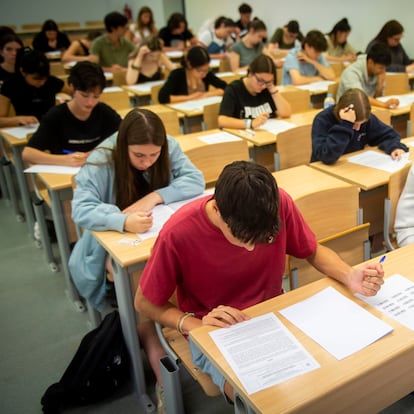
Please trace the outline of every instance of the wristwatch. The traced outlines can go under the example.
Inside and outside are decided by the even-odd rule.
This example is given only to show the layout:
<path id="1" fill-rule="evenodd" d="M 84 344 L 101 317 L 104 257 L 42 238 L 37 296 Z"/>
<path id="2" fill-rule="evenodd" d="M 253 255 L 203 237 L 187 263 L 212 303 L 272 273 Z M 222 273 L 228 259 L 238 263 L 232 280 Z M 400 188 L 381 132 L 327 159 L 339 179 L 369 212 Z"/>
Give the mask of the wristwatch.
<path id="1" fill-rule="evenodd" d="M 252 129 L 252 119 L 250 118 L 246 118 L 244 121 L 245 125 L 245 128 L 248 129 Z"/>

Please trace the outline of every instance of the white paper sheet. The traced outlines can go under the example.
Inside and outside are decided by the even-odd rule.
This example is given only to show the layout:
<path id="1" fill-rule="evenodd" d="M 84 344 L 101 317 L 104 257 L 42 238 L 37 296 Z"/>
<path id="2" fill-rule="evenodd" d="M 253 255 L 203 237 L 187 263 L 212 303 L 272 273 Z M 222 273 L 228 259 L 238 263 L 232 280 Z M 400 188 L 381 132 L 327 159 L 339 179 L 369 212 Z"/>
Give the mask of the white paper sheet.
<path id="1" fill-rule="evenodd" d="M 414 330 L 414 282 L 399 274 L 395 274 L 385 279 L 385 282 L 376 296 L 370 297 L 366 297 L 355 293 L 357 297 L 384 313 L 391 317 L 398 322 L 412 330 Z"/>
<path id="2" fill-rule="evenodd" d="M 241 141 L 241 138 L 238 137 L 234 135 L 223 131 L 224 132 L 210 133 L 212 134 L 202 135 L 198 136 L 197 139 L 207 144 L 213 144 L 227 142 L 237 141 Z"/>
<path id="3" fill-rule="evenodd" d="M 42 173 L 65 174 L 69 174 L 74 175 L 78 173 L 80 169 L 80 167 L 75 167 L 56 165 L 50 165 L 36 164 L 24 170 L 25 173 Z"/>
<path id="4" fill-rule="evenodd" d="M 314 82 L 304 85 L 294 86 L 297 88 L 304 90 L 309 90 L 310 92 L 327 91 L 329 85 L 335 83 L 334 81 L 330 81 L 327 80 L 323 81 Z"/>
<path id="5" fill-rule="evenodd" d="M 361 153 L 357 155 L 349 157 L 347 160 L 352 163 L 378 169 L 392 173 L 397 171 L 404 167 L 409 161 L 409 153 L 404 153 L 400 160 L 396 160 L 392 159 L 390 155 L 369 150 Z"/>
<path id="6" fill-rule="evenodd" d="M 28 134 L 32 134 L 38 129 L 39 125 L 40 124 L 31 124 L 31 125 L 15 127 L 11 128 L 5 128 L 2 130 L 15 138 L 19 139 L 23 139 L 27 137 Z"/>
<path id="7" fill-rule="evenodd" d="M 414 93 L 408 93 L 410 94 L 394 95 L 379 97 L 377 99 L 383 102 L 387 101 L 387 100 L 392 98 L 397 99 L 399 100 L 399 104 L 398 106 L 399 108 L 407 106 L 410 106 L 413 102 L 414 104 Z"/>
<path id="8" fill-rule="evenodd" d="M 103 93 L 120 92 L 124 91 L 123 90 L 121 87 L 117 86 L 111 86 L 109 87 L 105 87 L 103 91 Z"/>
<path id="9" fill-rule="evenodd" d="M 185 102 L 169 105 L 170 107 L 178 110 L 191 111 L 202 111 L 205 105 L 206 106 L 207 105 L 216 103 L 221 102 L 222 98 L 223 97 L 217 96 L 205 98 Z"/>
<path id="10" fill-rule="evenodd" d="M 272 312 L 235 325 L 229 328 L 222 328 L 209 333 L 244 387 L 249 394 L 265 389 L 297 376 L 311 371 L 321 367 L 318 363 L 295 338 L 292 334 Z"/>
<path id="11" fill-rule="evenodd" d="M 296 125 L 292 123 L 286 121 L 273 119 L 268 119 L 265 124 L 258 128 L 260 130 L 265 130 L 274 134 L 276 134 L 296 127 Z"/>
<path id="12" fill-rule="evenodd" d="M 340 360 L 362 349 L 391 332 L 394 329 L 331 287 L 329 287 L 303 301 L 279 311 L 286 318 L 314 340 L 337 359 Z"/>
<path id="13" fill-rule="evenodd" d="M 137 84 L 129 86 L 129 88 L 135 91 L 143 93 L 150 93 L 153 86 L 155 86 L 163 84 L 166 81 L 164 80 L 161 80 L 157 81 L 151 81 L 139 84 Z"/>

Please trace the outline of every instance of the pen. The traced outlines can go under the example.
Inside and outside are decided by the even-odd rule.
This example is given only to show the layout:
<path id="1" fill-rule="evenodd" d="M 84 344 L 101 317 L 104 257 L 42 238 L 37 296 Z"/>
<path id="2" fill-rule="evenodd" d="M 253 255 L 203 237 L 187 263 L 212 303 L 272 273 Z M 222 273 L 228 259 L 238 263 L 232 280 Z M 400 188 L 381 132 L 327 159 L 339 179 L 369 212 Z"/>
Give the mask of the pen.
<path id="1" fill-rule="evenodd" d="M 380 264 L 381 264 L 385 261 L 386 257 L 386 255 L 384 255 L 380 258 L 379 263 Z"/>
<path id="2" fill-rule="evenodd" d="M 354 106 L 353 104 L 350 104 L 345 110 L 344 112 L 347 112 L 355 107 Z"/>

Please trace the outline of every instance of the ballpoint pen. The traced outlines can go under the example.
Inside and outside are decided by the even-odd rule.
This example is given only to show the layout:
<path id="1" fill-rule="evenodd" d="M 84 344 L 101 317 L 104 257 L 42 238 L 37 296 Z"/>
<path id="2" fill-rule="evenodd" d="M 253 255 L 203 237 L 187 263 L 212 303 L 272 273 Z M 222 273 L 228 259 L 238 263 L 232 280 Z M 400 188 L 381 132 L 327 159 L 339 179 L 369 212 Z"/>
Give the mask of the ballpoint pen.
<path id="1" fill-rule="evenodd" d="M 350 110 L 354 108 L 354 106 L 355 105 L 351 104 L 347 106 L 344 112 L 348 112 Z"/>
<path id="2" fill-rule="evenodd" d="M 380 258 L 379 263 L 380 264 L 381 264 L 385 261 L 386 257 L 386 255 L 384 255 Z"/>

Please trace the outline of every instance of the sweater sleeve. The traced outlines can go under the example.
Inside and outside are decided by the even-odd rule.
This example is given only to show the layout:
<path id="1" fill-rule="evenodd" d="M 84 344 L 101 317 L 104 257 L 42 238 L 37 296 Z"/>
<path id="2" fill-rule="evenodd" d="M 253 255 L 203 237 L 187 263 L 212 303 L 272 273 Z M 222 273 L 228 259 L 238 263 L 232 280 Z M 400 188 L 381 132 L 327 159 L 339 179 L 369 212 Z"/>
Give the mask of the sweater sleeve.
<path id="1" fill-rule="evenodd" d="M 159 92 L 159 103 L 170 103 L 170 99 L 171 95 L 188 95 L 187 83 L 185 76 L 185 69 L 181 68 L 173 70 Z"/>
<path id="2" fill-rule="evenodd" d="M 208 92 L 208 88 L 210 84 L 211 85 L 218 89 L 220 89 L 225 90 L 227 86 L 227 83 L 218 77 L 210 71 L 209 71 L 204 81 L 206 85 L 206 89 Z"/>

